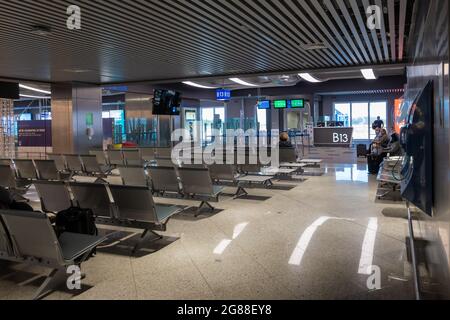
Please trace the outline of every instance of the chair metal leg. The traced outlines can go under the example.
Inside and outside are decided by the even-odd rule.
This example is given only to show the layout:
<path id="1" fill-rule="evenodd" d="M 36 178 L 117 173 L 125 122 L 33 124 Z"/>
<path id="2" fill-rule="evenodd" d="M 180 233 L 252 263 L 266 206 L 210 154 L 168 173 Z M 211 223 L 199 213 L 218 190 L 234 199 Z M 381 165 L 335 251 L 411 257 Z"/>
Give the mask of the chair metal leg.
<path id="1" fill-rule="evenodd" d="M 151 241 L 157 241 L 163 239 L 163 236 L 162 236 L 151 230 L 147 229 L 142 233 L 142 234 L 139 241 L 138 242 L 134 247 L 132 251 L 132 254 L 135 254 L 142 246 L 148 233 L 150 233 L 156 236 L 156 238 Z"/>
<path id="2" fill-rule="evenodd" d="M 272 181 L 273 180 L 267 180 L 265 183 L 265 187 L 268 188 L 274 185 Z"/>
<path id="3" fill-rule="evenodd" d="M 243 188 L 245 187 L 239 186 L 238 187 L 238 188 L 234 196 L 234 199 L 236 199 L 243 196 L 247 196 L 248 194 L 248 192 Z"/>
<path id="4" fill-rule="evenodd" d="M 206 201 L 202 201 L 196 212 L 195 217 L 198 217 L 200 215 L 201 211 L 204 206 L 207 206 L 211 211 L 212 212 L 214 211 L 214 207 L 208 202 Z"/>
<path id="5" fill-rule="evenodd" d="M 49 293 L 60 287 L 67 282 L 67 280 L 68 276 L 66 272 L 66 268 L 62 268 L 60 269 L 53 269 L 39 288 L 35 294 L 33 298 L 33 300 L 38 300 L 42 298 Z"/>

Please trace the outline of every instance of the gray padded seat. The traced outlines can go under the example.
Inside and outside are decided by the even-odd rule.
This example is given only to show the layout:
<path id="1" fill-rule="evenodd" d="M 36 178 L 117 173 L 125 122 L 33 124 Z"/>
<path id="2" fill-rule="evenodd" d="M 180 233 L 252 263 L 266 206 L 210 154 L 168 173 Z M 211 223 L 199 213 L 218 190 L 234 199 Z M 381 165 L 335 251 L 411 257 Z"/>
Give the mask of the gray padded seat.
<path id="1" fill-rule="evenodd" d="M 128 166 L 142 166 L 144 163 L 140 151 L 137 149 L 124 149 L 122 151 L 125 163 Z"/>
<path id="2" fill-rule="evenodd" d="M 280 148 L 279 151 L 279 159 L 280 163 L 296 163 L 297 161 L 297 154 L 295 148 Z"/>
<path id="3" fill-rule="evenodd" d="M 135 186 L 148 187 L 149 185 L 149 178 L 145 171 L 145 169 L 141 166 L 120 166 L 118 167 L 123 184 L 129 186 Z"/>
<path id="4" fill-rule="evenodd" d="M 72 192 L 74 199 L 74 204 L 84 209 L 92 209 L 95 216 L 102 217 L 111 217 L 112 210 L 111 207 L 111 200 L 108 193 L 106 185 L 102 184 L 82 183 L 70 182 L 69 186 Z"/>
<path id="5" fill-rule="evenodd" d="M 79 156 L 80 155 L 67 155 L 63 156 L 65 157 L 67 165 L 67 168 L 70 172 L 75 173 L 79 173 L 84 172 L 84 170 L 82 162 Z"/>
<path id="6" fill-rule="evenodd" d="M 240 165 L 240 171 L 246 174 L 259 174 L 261 171 L 261 164 L 243 164 L 245 165 Z"/>
<path id="7" fill-rule="evenodd" d="M 152 182 L 153 191 L 162 193 L 167 192 L 171 192 L 180 193 L 180 185 L 177 176 L 176 169 L 173 167 L 149 167 L 148 169 Z"/>
<path id="8" fill-rule="evenodd" d="M 186 194 L 201 195 L 205 195 L 214 197 L 218 195 L 224 188 L 220 186 L 214 186 L 211 179 L 210 174 L 208 169 L 196 168 L 179 168 L 178 170 L 181 182 L 183 186 L 183 192 Z"/>
<path id="9" fill-rule="evenodd" d="M 38 173 L 38 179 L 43 180 L 59 180 L 60 176 L 54 160 L 34 160 L 35 165 Z"/>
<path id="10" fill-rule="evenodd" d="M 157 166 L 162 167 L 174 167 L 175 165 L 172 160 L 171 158 L 163 157 L 161 157 L 157 156 L 156 159 Z"/>
<path id="11" fill-rule="evenodd" d="M 59 172 L 65 172 L 67 169 L 65 158 L 61 155 L 53 154 L 48 155 L 48 157 L 49 160 L 54 160 L 57 168 Z"/>
<path id="12" fill-rule="evenodd" d="M 93 151 L 89 151 L 89 154 L 96 157 L 97 163 L 102 166 L 108 166 L 109 164 L 109 163 L 106 156 L 105 152 L 102 150 L 91 150 Z"/>
<path id="13" fill-rule="evenodd" d="M 172 156 L 172 149 L 170 148 L 155 148 L 155 152 L 157 157 L 164 158 L 171 158 Z"/>
<path id="14" fill-rule="evenodd" d="M 71 265 L 79 264 L 85 260 L 88 256 L 105 238 L 102 237 L 78 234 L 64 233 L 58 239 L 50 222 L 46 214 L 34 212 L 8 211 L 0 211 L 0 214 L 11 237 L 15 257 L 18 261 L 22 261 L 47 267 L 53 270 L 38 290 L 34 298 L 37 299 L 51 291 L 66 283 L 68 275 L 66 272 L 66 268 Z"/>
<path id="15" fill-rule="evenodd" d="M 12 256 L 13 255 L 12 250 L 12 246 L 9 235 L 2 219 L 0 215 L 0 259 Z"/>
<path id="16" fill-rule="evenodd" d="M 155 160 L 155 149 L 153 148 L 140 148 L 141 154 L 143 160 L 149 162 Z"/>
<path id="17" fill-rule="evenodd" d="M 209 166 L 211 178 L 215 181 L 229 181 L 234 183 L 238 175 L 237 174 L 236 166 L 235 165 L 223 164 L 214 164 L 210 166 Z"/>
<path id="18" fill-rule="evenodd" d="M 34 183 L 37 192 L 41 200 L 42 211 L 46 212 L 57 213 L 61 211 L 65 210 L 71 207 L 72 205 L 70 194 L 64 182 L 60 181 L 35 181 Z"/>
<path id="19" fill-rule="evenodd" d="M 0 165 L 8 165 L 10 166 L 12 162 L 12 160 L 8 159 L 0 159 Z"/>
<path id="20" fill-rule="evenodd" d="M 170 217 L 179 212 L 182 208 L 175 206 L 162 206 L 154 203 L 153 197 L 150 189 L 146 187 L 118 186 L 111 185 L 110 188 L 116 206 L 117 206 L 119 219 L 132 220 L 151 223 L 158 225 L 165 224 Z"/>
<path id="21" fill-rule="evenodd" d="M 206 205 L 212 212 L 215 208 L 208 202 L 211 201 L 218 202 L 220 194 L 223 192 L 224 188 L 225 187 L 213 185 L 210 174 L 208 169 L 190 168 L 179 168 L 178 172 L 179 172 L 180 179 L 183 186 L 183 192 L 186 196 L 190 197 L 194 200 L 198 200 L 202 202 L 198 207 L 196 216 L 201 212 L 202 207 Z"/>
<path id="22" fill-rule="evenodd" d="M 110 165 L 116 166 L 118 165 L 122 165 L 126 164 L 124 162 L 123 155 L 121 150 L 108 150 L 107 153 Z"/>
<path id="23" fill-rule="evenodd" d="M 36 180 L 37 178 L 37 174 L 36 169 L 34 165 L 33 160 L 14 160 L 15 166 L 18 174 L 18 178 L 21 179 L 32 180 Z"/>
<path id="24" fill-rule="evenodd" d="M 12 189 L 16 188 L 16 183 L 14 171 L 11 167 L 10 165 L 0 165 L 0 186 L 8 189 Z"/>
<path id="25" fill-rule="evenodd" d="M 99 164 L 95 155 L 80 155 L 80 158 L 83 165 L 84 172 L 91 175 L 99 175 L 97 174 L 103 175 L 103 171 Z"/>

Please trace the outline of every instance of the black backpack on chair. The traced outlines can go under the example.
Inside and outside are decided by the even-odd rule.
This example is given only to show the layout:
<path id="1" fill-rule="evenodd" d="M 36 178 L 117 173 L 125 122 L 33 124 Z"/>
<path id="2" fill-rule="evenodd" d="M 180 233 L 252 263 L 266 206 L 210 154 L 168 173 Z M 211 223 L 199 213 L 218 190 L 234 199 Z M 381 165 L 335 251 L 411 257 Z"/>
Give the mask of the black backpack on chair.
<path id="1" fill-rule="evenodd" d="M 56 232 L 58 237 L 65 232 L 76 233 L 90 235 L 98 235 L 98 230 L 95 224 L 95 218 L 92 209 L 84 209 L 76 207 L 72 207 L 68 209 L 60 212 L 56 215 Z"/>

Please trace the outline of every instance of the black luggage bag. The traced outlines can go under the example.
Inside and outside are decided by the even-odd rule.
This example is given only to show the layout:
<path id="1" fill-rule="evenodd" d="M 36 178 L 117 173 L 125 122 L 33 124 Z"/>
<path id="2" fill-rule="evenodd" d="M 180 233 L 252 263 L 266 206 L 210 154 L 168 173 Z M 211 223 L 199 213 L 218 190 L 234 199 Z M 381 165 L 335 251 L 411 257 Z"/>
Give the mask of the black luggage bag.
<path id="1" fill-rule="evenodd" d="M 364 144 L 358 144 L 357 147 L 357 155 L 358 159 L 360 157 L 367 157 L 368 152 L 367 149 L 366 145 Z"/>
<path id="2" fill-rule="evenodd" d="M 59 212 L 56 217 L 56 232 L 58 236 L 65 232 L 84 234 L 91 235 L 98 235 L 98 231 L 95 222 L 95 218 L 92 209 L 85 209 L 74 207 L 69 208 L 69 209 Z"/>

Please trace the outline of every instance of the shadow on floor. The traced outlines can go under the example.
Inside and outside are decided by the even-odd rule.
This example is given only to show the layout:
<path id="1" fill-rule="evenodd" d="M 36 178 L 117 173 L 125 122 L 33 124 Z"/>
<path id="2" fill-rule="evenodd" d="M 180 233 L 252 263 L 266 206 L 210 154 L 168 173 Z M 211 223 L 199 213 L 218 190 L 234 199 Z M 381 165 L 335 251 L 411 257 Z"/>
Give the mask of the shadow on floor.
<path id="1" fill-rule="evenodd" d="M 106 233 L 107 239 L 102 245 L 97 248 L 97 252 L 123 256 L 131 256 L 139 258 L 152 254 L 170 245 L 180 239 L 176 237 L 168 237 L 164 236 L 160 238 L 151 233 L 147 234 L 143 240 L 141 237 L 142 233 L 140 232 L 136 233 L 132 232 L 120 231 L 102 230 L 98 232 L 102 234 Z"/>
<path id="2" fill-rule="evenodd" d="M 19 290 L 23 291 L 23 287 L 33 287 L 33 292 L 30 292 L 29 297 L 25 296 L 19 298 L 22 299 L 33 299 L 34 291 L 37 291 L 46 279 L 48 274 L 50 273 L 50 269 L 37 273 L 29 272 L 31 271 L 13 269 L 15 267 L 20 266 L 20 264 L 12 263 L 1 269 L 0 278 L 0 285 L 3 287 L 9 287 L 12 289 L 7 292 L 12 293 L 16 290 L 19 291 Z M 87 291 L 93 288 L 92 286 L 81 284 L 81 289 L 77 290 L 71 290 L 63 285 L 57 289 L 57 292 L 66 293 L 68 296 L 68 298 L 72 298 L 82 294 Z M 53 290 L 40 298 L 42 299 L 48 296 L 54 292 Z M 8 295 L 1 295 L 0 298 L 5 297 Z"/>
<path id="3" fill-rule="evenodd" d="M 171 219 L 187 221 L 197 221 L 210 218 L 224 211 L 223 209 L 214 208 L 212 211 L 206 208 L 202 209 L 199 213 L 197 212 L 198 208 L 199 207 L 187 207 L 186 209 L 175 216 Z"/>

